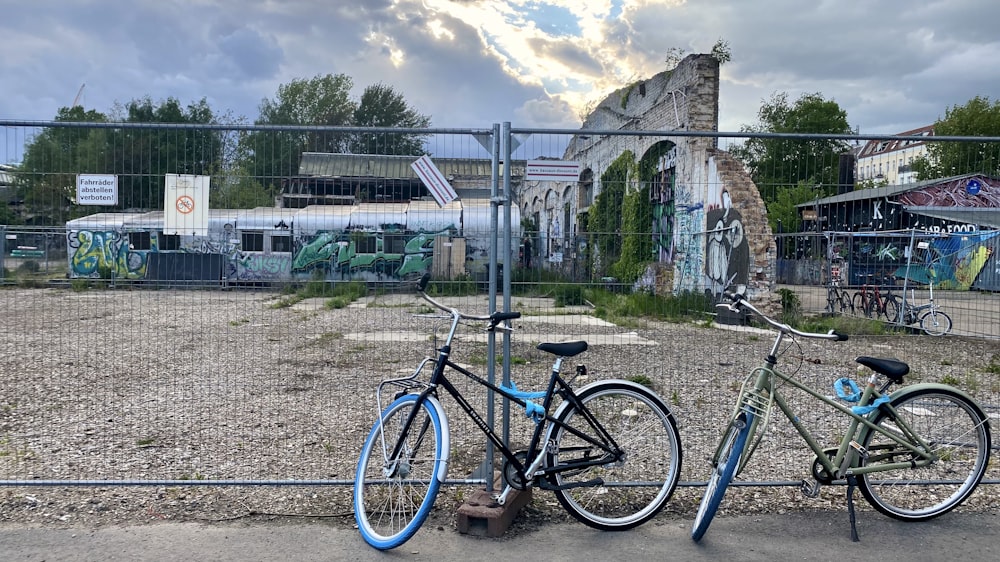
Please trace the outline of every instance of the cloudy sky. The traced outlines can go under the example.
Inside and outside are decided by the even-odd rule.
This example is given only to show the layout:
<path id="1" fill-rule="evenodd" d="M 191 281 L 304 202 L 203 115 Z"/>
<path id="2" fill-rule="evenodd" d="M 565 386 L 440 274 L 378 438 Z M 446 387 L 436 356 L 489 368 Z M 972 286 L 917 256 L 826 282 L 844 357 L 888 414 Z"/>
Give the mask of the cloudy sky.
<path id="1" fill-rule="evenodd" d="M 148 96 L 157 102 L 173 96 L 184 105 L 206 98 L 215 113 L 256 119 L 261 99 L 275 97 L 278 86 L 294 79 L 341 73 L 352 77 L 358 97 L 365 86 L 381 82 L 393 87 L 437 127 L 479 128 L 505 121 L 524 128 L 574 128 L 580 125 L 583 108 L 628 83 L 663 70 L 670 49 L 707 53 L 720 38 L 728 42 L 733 59 L 722 67 L 719 130 L 734 131 L 755 121 L 761 102 L 776 92 L 787 92 L 790 100 L 815 91 L 838 102 L 861 133 L 897 133 L 935 122 L 950 106 L 963 104 L 976 95 L 1000 97 L 1000 3 L 995 0 L 200 0 L 0 0 L 0 119 L 49 120 L 78 96 L 83 107 L 108 113 L 114 104 Z"/>

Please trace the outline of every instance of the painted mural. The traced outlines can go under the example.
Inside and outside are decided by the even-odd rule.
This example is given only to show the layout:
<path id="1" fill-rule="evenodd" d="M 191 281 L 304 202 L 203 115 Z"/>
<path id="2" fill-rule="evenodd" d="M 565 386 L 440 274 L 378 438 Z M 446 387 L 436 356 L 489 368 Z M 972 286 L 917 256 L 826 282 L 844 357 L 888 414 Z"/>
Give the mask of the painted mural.
<path id="1" fill-rule="evenodd" d="M 113 275 L 120 278 L 138 279 L 145 277 L 147 260 L 146 252 L 130 250 L 127 234 L 117 231 L 94 231 L 80 230 L 67 233 L 67 241 L 70 257 L 69 264 L 72 277 L 82 277 L 109 278 Z"/>
<path id="2" fill-rule="evenodd" d="M 375 232 L 356 231 L 350 232 L 325 231 L 296 238 L 295 247 L 291 258 L 290 272 L 296 276 L 308 275 L 314 277 L 318 271 L 326 279 L 343 279 L 370 278 L 374 280 L 415 278 L 430 270 L 433 260 L 434 239 L 439 236 L 455 236 L 458 230 L 455 226 L 434 232 L 410 232 L 387 225 L 385 229 Z"/>
<path id="3" fill-rule="evenodd" d="M 928 248 L 923 253 L 919 262 L 911 263 L 908 269 L 904 266 L 896 269 L 896 276 L 900 278 L 907 277 L 910 281 L 925 285 L 931 282 L 937 287 L 944 289 L 965 290 L 973 289 L 995 291 L 1000 289 L 1000 231 L 983 231 L 964 235 L 934 238 L 928 241 Z"/>
<path id="4" fill-rule="evenodd" d="M 749 265 L 749 244 L 746 236 L 741 214 L 733 208 L 731 196 L 728 190 L 723 189 L 719 197 L 720 203 L 709 208 L 706 215 L 708 229 L 705 250 L 705 258 L 706 292 L 717 298 L 731 285 L 747 284 Z"/>
<path id="5" fill-rule="evenodd" d="M 421 202 L 386 210 L 377 207 L 291 210 L 285 209 L 219 210 L 210 221 L 205 235 L 163 235 L 162 213 L 131 214 L 103 213 L 70 221 L 67 225 L 69 277 L 74 278 L 116 278 L 146 279 L 151 270 L 147 268 L 153 253 L 159 255 L 157 275 L 171 275 L 170 271 L 158 272 L 164 267 L 180 271 L 189 263 L 211 263 L 213 268 L 194 277 L 237 282 L 266 282 L 310 279 L 388 281 L 416 278 L 432 269 L 435 239 L 439 237 L 459 237 L 465 240 L 465 269 L 454 273 L 474 275 L 487 270 L 490 244 L 489 205 L 455 203 L 443 210 Z M 164 259 L 164 255 L 189 254 L 223 256 L 221 261 Z M 390 211 L 397 222 L 378 223 L 371 218 Z M 303 213 L 298 225 L 294 219 Z"/>

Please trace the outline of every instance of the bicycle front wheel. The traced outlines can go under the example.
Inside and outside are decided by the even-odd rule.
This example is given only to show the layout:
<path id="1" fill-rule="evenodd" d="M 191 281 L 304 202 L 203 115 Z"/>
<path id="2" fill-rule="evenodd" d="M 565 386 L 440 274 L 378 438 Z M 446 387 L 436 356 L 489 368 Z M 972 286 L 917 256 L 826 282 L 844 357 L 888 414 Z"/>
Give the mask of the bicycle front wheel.
<path id="1" fill-rule="evenodd" d="M 952 328 L 952 319 L 945 313 L 938 310 L 931 309 L 919 317 L 919 324 L 924 333 L 933 336 L 941 336 L 950 332 Z"/>
<path id="2" fill-rule="evenodd" d="M 707 487 L 695 517 L 691 535 L 693 540 L 698 541 L 703 537 L 716 513 L 725 494 L 726 490 L 734 476 L 744 451 L 753 420 L 753 414 L 743 412 L 731 423 L 721 444 L 719 456 L 708 481 Z"/>
<path id="3" fill-rule="evenodd" d="M 876 425 L 893 435 L 900 436 L 899 426 L 904 423 L 931 448 L 936 460 L 927 466 L 907 465 L 903 468 L 858 475 L 858 486 L 866 500 L 879 512 L 900 520 L 917 521 L 930 519 L 946 513 L 961 504 L 977 487 L 986 471 L 991 444 L 991 438 L 987 418 L 976 404 L 962 394 L 946 388 L 925 388 L 899 394 L 891 402 L 895 415 L 883 411 L 873 420 Z M 862 440 L 869 456 L 861 466 L 895 463 L 919 462 L 918 457 L 886 436 L 871 429 Z"/>
<path id="4" fill-rule="evenodd" d="M 363 447 L 358 464 L 354 486 L 354 511 L 359 530 L 366 542 L 377 549 L 385 550 L 397 547 L 412 537 L 423 523 L 429 513 L 447 469 L 447 428 L 440 407 L 432 397 L 422 402 L 411 424 L 406 423 L 417 404 L 418 395 L 410 394 L 399 398 L 387 407 L 371 431 Z M 392 453 L 398 441 L 402 444 L 399 454 L 393 457 Z"/>
<path id="5" fill-rule="evenodd" d="M 556 497 L 567 512 L 584 524 L 602 530 L 626 530 L 639 525 L 655 516 L 669 501 L 679 481 L 682 458 L 680 437 L 672 413 L 656 394 L 644 386 L 629 381 L 602 381 L 583 388 L 578 395 L 585 412 L 570 404 L 558 415 L 549 442 L 554 446 L 547 458 L 548 467 L 559 469 L 550 478 Z M 573 433 L 580 432 L 599 443 L 601 439 L 588 419 L 588 413 L 607 432 L 624 454 L 620 460 L 609 459 L 607 464 L 573 470 L 572 464 L 597 459 L 608 454 L 606 450 Z"/>
<path id="6" fill-rule="evenodd" d="M 861 292 L 857 292 L 853 294 L 852 303 L 852 309 L 855 314 L 862 315 L 867 315 L 867 301 L 864 296 Z"/>

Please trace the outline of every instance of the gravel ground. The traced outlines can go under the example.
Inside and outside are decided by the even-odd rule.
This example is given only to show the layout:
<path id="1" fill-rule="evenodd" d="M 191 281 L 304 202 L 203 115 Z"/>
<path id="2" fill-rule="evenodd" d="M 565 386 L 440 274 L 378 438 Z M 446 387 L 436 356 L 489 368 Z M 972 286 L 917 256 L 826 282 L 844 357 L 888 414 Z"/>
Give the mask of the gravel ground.
<path id="1" fill-rule="evenodd" d="M 249 291 L 62 290 L 13 288 L 0 291 L 3 333 L 0 344 L 0 476 L 8 484 L 33 480 L 45 486 L 0 486 L 0 521 L 48 525 L 96 527 L 162 521 L 214 521 L 250 518 L 325 518 L 338 525 L 353 525 L 349 485 L 206 485 L 211 482 L 316 481 L 344 484 L 352 481 L 357 452 L 376 415 L 375 390 L 378 381 L 407 372 L 434 348 L 430 334 L 442 321 L 416 316 L 431 310 L 410 294 L 368 298 L 341 309 L 328 308 L 320 298 L 288 305 L 279 294 Z M 540 386 L 551 363 L 534 345 L 543 340 L 588 339 L 593 347 L 579 359 L 589 367 L 590 380 L 644 376 L 671 406 L 679 422 L 684 450 L 682 484 L 704 482 L 708 471 L 706 459 L 715 446 L 744 374 L 758 363 L 772 343 L 769 335 L 692 323 L 639 322 L 620 326 L 593 319 L 589 307 L 553 309 L 550 299 L 513 298 L 513 307 L 524 312 L 513 339 L 514 377 L 523 390 Z M 819 388 L 828 388 L 835 379 L 856 374 L 854 356 L 894 356 L 911 364 L 910 381 L 947 381 L 962 387 L 995 412 L 1000 402 L 1000 382 L 993 371 L 1000 362 L 1000 343 L 956 337 L 871 336 L 839 343 L 805 340 L 783 354 L 783 368 Z M 741 481 L 796 482 L 808 475 L 812 460 L 786 420 L 776 418 Z M 805 498 L 796 488 L 751 486 L 732 489 L 722 514 L 845 508 L 844 488 L 828 486 L 816 499 Z M 447 399 L 455 447 L 450 477 L 462 478 L 480 463 L 482 442 Z M 529 529 L 548 519 L 566 519 L 552 494 L 537 492 L 512 529 Z M 478 370 L 485 370 L 486 349 L 478 326 L 461 328 L 470 339 L 458 345 L 454 357 Z M 451 526 L 455 510 L 473 486 L 446 486 L 429 524 Z M 820 440 L 831 441 L 845 421 L 818 409 L 802 407 L 803 420 Z M 666 510 L 669 515 L 692 517 L 703 489 L 683 484 Z M 993 485 L 982 488 L 962 510 L 996 510 L 1000 499 Z M 452 304 L 475 313 L 485 313 L 484 298 L 448 298 Z M 530 428 L 520 412 L 514 411 L 511 434 L 515 440 Z M 484 406 L 484 397 L 473 387 L 461 386 L 475 405 Z M 986 478 L 1000 480 L 996 458 Z M 108 480 L 137 485 L 99 485 Z"/>

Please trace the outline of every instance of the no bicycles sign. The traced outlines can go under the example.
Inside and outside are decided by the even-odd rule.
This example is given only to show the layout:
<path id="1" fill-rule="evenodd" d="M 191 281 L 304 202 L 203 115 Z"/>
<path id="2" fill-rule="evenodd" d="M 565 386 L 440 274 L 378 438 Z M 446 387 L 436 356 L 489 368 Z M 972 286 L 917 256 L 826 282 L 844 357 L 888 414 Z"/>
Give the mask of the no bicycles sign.
<path id="1" fill-rule="evenodd" d="M 167 174 L 165 178 L 164 211 L 164 234 L 189 235 L 206 235 L 208 228 L 208 207 L 210 178 L 206 176 Z"/>
<path id="2" fill-rule="evenodd" d="M 186 195 L 182 195 L 177 198 L 176 203 L 176 208 L 179 213 L 184 214 L 188 214 L 192 213 L 195 209 L 195 203 L 194 199 L 190 196 Z"/>

